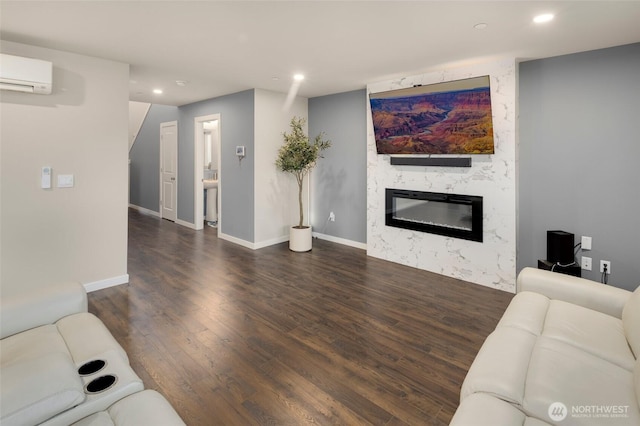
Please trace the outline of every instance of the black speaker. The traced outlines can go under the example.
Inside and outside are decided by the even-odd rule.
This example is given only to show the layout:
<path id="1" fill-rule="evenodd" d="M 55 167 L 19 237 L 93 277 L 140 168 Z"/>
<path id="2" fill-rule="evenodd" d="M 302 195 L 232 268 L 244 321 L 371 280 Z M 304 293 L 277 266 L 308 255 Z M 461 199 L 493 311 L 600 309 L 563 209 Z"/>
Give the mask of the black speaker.
<path id="1" fill-rule="evenodd" d="M 391 156 L 390 161 L 390 165 L 429 166 L 456 167 L 472 167 L 472 161 L 471 157 L 399 157 Z"/>
<path id="2" fill-rule="evenodd" d="M 559 230 L 547 231 L 547 260 L 553 263 L 568 264 L 574 262 L 574 235 L 575 234 Z"/>

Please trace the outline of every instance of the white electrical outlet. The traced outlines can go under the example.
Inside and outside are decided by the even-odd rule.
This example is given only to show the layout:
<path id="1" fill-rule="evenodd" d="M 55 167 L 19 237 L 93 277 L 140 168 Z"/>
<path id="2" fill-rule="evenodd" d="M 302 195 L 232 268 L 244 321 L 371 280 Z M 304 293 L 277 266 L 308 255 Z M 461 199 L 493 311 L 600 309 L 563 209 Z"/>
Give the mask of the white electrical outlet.
<path id="1" fill-rule="evenodd" d="M 333 211 L 331 211 L 329 215 L 329 219 L 331 222 L 335 222 L 335 215 Z"/>
<path id="2" fill-rule="evenodd" d="M 581 241 L 581 249 L 584 250 L 591 250 L 592 248 L 592 237 L 584 236 L 582 236 Z"/>
<path id="3" fill-rule="evenodd" d="M 582 256 L 581 259 L 581 269 L 587 270 L 590 271 L 592 270 L 592 258 L 590 257 Z"/>
<path id="4" fill-rule="evenodd" d="M 606 260 L 601 260 L 600 263 L 600 272 L 604 272 L 604 267 L 606 264 L 607 268 L 607 274 L 611 274 L 611 262 Z"/>

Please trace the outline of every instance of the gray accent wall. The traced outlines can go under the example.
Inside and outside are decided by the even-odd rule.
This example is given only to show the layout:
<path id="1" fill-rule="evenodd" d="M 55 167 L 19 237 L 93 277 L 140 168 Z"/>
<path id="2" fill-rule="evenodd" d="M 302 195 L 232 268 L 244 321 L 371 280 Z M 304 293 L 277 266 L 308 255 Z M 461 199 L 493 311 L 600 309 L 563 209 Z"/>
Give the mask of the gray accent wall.
<path id="1" fill-rule="evenodd" d="M 578 244 L 582 235 L 593 237 L 593 250 L 578 253 L 578 261 L 582 255 L 592 257 L 593 271 L 582 271 L 585 278 L 600 281 L 599 265 L 601 259 L 612 261 L 609 283 L 620 288 L 635 289 L 640 283 L 640 203 L 640 141 L 638 135 L 638 123 L 640 116 L 640 43 L 623 46 L 521 63 L 519 70 L 520 137 L 519 142 L 519 195 L 518 270 L 528 266 L 536 266 L 538 259 L 546 258 L 546 230 L 558 229 L 574 233 Z"/>
<path id="2" fill-rule="evenodd" d="M 129 152 L 130 166 L 130 204 L 150 210 L 159 212 L 159 202 L 160 196 L 159 192 L 160 178 L 159 170 L 160 148 L 160 123 L 178 120 L 178 107 L 152 104 L 138 134 Z"/>
<path id="3" fill-rule="evenodd" d="M 323 130 L 332 142 L 332 147 L 324 153 L 324 158 L 320 160 L 312 173 L 311 184 L 311 214 L 313 230 L 323 234 L 360 243 L 366 243 L 366 216 L 367 176 L 366 163 L 367 157 L 366 90 L 348 92 L 309 99 L 309 135 L 313 138 Z M 326 221 L 331 211 L 335 212 L 336 222 Z"/>
<path id="4" fill-rule="evenodd" d="M 220 168 L 221 202 L 221 232 L 248 242 L 254 242 L 254 98 L 253 89 L 179 107 L 178 142 L 178 219 L 194 224 L 194 117 L 220 114 L 221 148 Z M 235 146 L 246 146 L 246 156 L 240 163 L 235 153 Z"/>

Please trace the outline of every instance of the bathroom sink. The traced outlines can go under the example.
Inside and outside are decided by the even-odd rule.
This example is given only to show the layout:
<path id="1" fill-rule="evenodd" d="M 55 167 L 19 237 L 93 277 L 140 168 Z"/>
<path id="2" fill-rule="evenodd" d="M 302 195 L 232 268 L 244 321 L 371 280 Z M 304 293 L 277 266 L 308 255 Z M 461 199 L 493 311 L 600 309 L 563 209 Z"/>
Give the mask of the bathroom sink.
<path id="1" fill-rule="evenodd" d="M 206 189 L 217 188 L 218 184 L 218 180 L 216 180 L 210 179 L 212 180 L 207 179 L 203 179 L 203 184 L 205 191 Z"/>

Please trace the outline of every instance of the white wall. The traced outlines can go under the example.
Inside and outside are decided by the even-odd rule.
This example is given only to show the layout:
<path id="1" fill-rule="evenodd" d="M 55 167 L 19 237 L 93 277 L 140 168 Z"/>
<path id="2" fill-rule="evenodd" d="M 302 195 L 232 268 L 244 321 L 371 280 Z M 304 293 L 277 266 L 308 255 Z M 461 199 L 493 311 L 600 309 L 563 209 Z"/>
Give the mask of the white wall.
<path id="1" fill-rule="evenodd" d="M 3 294 L 19 288 L 65 280 L 79 281 L 91 289 L 106 285 L 127 282 L 127 245 L 128 65 L 54 50 L 2 41 L 2 52 L 53 61 L 53 95 L 35 95 L 3 91 L 0 96 L 1 128 L 1 280 Z M 40 189 L 40 174 L 42 166 L 51 166 L 53 170 L 53 189 Z M 74 174 L 74 188 L 57 188 L 56 179 L 58 174 Z"/>
<path id="2" fill-rule="evenodd" d="M 286 94 L 257 89 L 255 89 L 255 119 L 254 123 L 255 135 L 255 187 L 255 249 L 289 240 L 289 227 L 297 223 L 298 215 L 297 183 L 292 175 L 279 172 L 275 165 L 278 150 L 283 143 L 282 133 L 290 130 L 289 124 L 292 117 L 297 116 L 307 118 L 308 112 L 308 102 L 306 98 L 296 97 L 288 110 L 282 110 L 286 100 Z M 308 176 L 305 180 L 304 201 L 305 223 L 309 224 L 309 181 Z"/>
<path id="3" fill-rule="evenodd" d="M 130 150 L 140 130 L 150 108 L 151 104 L 149 103 L 133 101 L 129 101 L 129 150 Z"/>
<path id="4" fill-rule="evenodd" d="M 486 75 L 490 75 L 493 115 L 495 155 L 473 156 L 473 164 L 471 168 L 391 166 L 389 155 L 377 155 L 369 105 L 367 105 L 368 147 L 367 181 L 368 185 L 367 212 L 367 242 L 369 255 L 483 285 L 508 291 L 515 292 L 516 255 L 516 104 L 517 80 L 515 59 L 473 65 L 368 85 L 368 93 Z M 484 196 L 483 243 L 475 242 L 385 226 L 385 188 L 391 188 Z"/>

